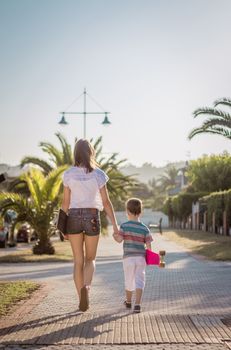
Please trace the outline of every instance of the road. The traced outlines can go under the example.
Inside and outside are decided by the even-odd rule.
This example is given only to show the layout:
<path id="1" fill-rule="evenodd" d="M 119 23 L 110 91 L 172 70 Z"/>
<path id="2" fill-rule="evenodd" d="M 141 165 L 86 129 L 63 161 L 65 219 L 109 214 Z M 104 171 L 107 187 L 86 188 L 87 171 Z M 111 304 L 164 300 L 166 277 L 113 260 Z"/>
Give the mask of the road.
<path id="1" fill-rule="evenodd" d="M 167 252 L 165 269 L 151 266 L 147 266 L 147 281 L 143 300 L 142 313 L 138 315 L 124 309 L 123 305 L 124 295 L 123 289 L 122 252 L 122 246 L 113 241 L 110 237 L 101 237 L 98 253 L 96 271 L 90 297 L 90 309 L 85 313 L 79 313 L 75 289 L 72 279 L 72 263 L 35 263 L 1 264 L 1 280 L 15 280 L 28 279 L 43 282 L 43 287 L 31 300 L 25 301 L 10 315 L 0 322 L 0 339 L 5 348 L 10 349 L 14 346 L 28 346 L 32 349 L 37 346 L 53 349 L 58 345 L 69 350 L 80 345 L 83 350 L 86 344 L 93 346 L 107 344 L 107 349 L 112 348 L 116 350 L 118 346 L 126 346 L 127 350 L 134 349 L 133 344 L 142 344 L 148 350 L 151 343 L 153 349 L 212 349 L 227 349 L 231 338 L 231 329 L 228 325 L 231 314 L 231 292 L 230 263 L 218 262 L 213 262 L 198 258 L 190 254 L 181 247 L 156 233 L 154 237 L 153 250 L 158 251 L 164 248 Z"/>

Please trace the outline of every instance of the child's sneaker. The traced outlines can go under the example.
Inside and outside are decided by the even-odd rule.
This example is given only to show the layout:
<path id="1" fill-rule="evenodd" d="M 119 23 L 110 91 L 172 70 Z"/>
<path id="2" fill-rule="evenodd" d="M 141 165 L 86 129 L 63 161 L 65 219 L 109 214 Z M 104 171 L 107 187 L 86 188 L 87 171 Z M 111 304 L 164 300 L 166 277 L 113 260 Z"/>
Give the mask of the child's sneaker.
<path id="1" fill-rule="evenodd" d="M 141 306 L 139 305 L 135 305 L 134 308 L 134 313 L 140 313 L 141 311 Z"/>
<path id="2" fill-rule="evenodd" d="M 126 307 L 126 308 L 131 309 L 131 302 L 127 302 L 125 299 L 124 304 Z"/>

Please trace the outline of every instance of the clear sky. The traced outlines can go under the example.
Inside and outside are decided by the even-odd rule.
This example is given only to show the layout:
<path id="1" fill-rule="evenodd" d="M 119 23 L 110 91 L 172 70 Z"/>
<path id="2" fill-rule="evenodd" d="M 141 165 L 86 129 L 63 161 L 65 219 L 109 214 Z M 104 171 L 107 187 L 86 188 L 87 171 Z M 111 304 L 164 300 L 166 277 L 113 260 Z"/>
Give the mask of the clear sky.
<path id="1" fill-rule="evenodd" d="M 62 129 L 58 124 L 58 113 L 66 108 L 86 87 L 88 91 L 106 110 L 110 111 L 111 126 L 106 128 L 100 124 L 104 116 L 87 116 L 87 136 L 95 138 L 103 134 L 105 152 L 117 152 L 137 166 L 147 161 L 158 166 L 173 161 L 197 158 L 203 154 L 220 153 L 225 150 L 231 151 L 230 141 L 218 136 L 208 135 L 198 136 L 190 142 L 186 139 L 191 128 L 200 124 L 201 119 L 192 120 L 192 111 L 201 106 L 212 106 L 213 101 L 222 97 L 231 97 L 231 48 L 230 44 L 231 22 L 231 0 L 226 0 L 0 0 L 0 43 L 1 47 L 0 64 L 0 163 L 18 164 L 25 155 L 44 156 L 38 145 L 39 141 L 49 141 L 56 144 L 55 132 L 62 131 L 71 144 L 76 136 L 80 138 L 83 134 L 83 122 L 80 116 L 68 117 L 69 125 Z M 82 111 L 83 101 L 79 100 L 69 109 L 73 111 Z M 87 110 L 100 111 L 98 107 L 88 100 Z"/>

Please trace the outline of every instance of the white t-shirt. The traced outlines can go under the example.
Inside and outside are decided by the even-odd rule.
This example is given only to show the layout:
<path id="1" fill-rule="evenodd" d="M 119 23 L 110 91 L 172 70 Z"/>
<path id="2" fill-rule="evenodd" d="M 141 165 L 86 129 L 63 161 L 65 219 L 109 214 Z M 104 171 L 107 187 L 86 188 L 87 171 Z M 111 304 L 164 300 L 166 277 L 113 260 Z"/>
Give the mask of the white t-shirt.
<path id="1" fill-rule="evenodd" d="M 96 208 L 99 210 L 103 210 L 103 205 L 101 195 L 99 190 L 104 186 L 109 179 L 105 172 L 98 168 L 95 169 L 91 172 L 87 173 L 85 168 L 74 166 L 64 172 L 63 177 L 63 185 L 69 187 L 71 191 L 71 195 L 69 208 Z"/>

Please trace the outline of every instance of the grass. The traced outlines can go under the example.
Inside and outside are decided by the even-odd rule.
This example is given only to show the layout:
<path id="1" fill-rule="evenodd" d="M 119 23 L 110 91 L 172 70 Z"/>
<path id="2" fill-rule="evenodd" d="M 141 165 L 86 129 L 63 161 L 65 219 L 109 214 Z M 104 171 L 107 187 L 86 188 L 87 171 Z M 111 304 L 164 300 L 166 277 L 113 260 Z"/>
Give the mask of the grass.
<path id="1" fill-rule="evenodd" d="M 5 315 L 10 311 L 11 307 L 15 305 L 15 303 L 23 299 L 25 299 L 29 297 L 33 291 L 35 291 L 39 286 L 40 285 L 34 282 L 24 281 L 18 281 L 16 282 L 0 282 L 0 317 Z"/>
<path id="2" fill-rule="evenodd" d="M 54 242 L 53 244 L 55 248 L 55 254 L 53 255 L 34 255 L 32 252 L 31 248 L 30 248 L 26 250 L 14 252 L 7 255 L 1 256 L 0 257 L 0 263 L 11 263 L 32 262 L 61 262 L 72 261 L 73 259 L 70 244 L 67 240 L 63 242 L 59 241 L 58 242 Z"/>
<path id="3" fill-rule="evenodd" d="M 173 241 L 187 248 L 193 253 L 201 255 L 209 259 L 216 261 L 231 261 L 231 236 L 224 236 L 202 231 L 196 231 L 176 230 L 173 231 L 167 231 L 163 232 L 163 235 Z"/>

